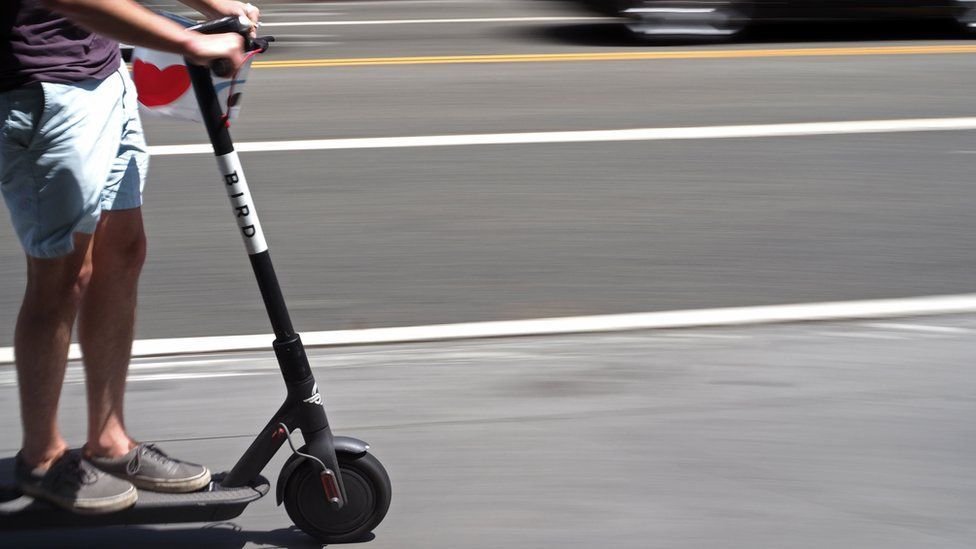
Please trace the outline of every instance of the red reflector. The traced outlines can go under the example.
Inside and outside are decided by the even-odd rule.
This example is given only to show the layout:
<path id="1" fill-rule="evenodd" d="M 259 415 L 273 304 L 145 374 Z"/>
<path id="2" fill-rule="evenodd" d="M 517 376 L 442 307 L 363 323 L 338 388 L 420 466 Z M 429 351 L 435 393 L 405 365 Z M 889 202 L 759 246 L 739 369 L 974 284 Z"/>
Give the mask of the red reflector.
<path id="1" fill-rule="evenodd" d="M 320 474 L 321 480 L 326 496 L 330 503 L 338 503 L 341 498 L 338 484 L 334 473 L 330 470 L 325 470 Z"/>

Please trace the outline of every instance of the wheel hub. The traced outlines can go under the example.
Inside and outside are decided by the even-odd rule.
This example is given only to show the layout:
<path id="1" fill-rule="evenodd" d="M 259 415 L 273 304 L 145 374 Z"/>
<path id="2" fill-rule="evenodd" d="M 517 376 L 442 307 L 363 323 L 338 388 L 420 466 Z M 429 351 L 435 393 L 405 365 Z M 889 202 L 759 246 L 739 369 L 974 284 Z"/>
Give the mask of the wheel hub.
<path id="1" fill-rule="evenodd" d="M 326 496 L 321 483 L 312 481 L 302 483 L 299 495 L 300 510 L 306 519 L 315 524 L 324 531 L 334 534 L 340 534 L 354 530 L 369 520 L 375 506 L 374 498 L 367 481 L 358 472 L 347 469 L 341 471 L 343 483 L 346 493 L 346 503 L 341 510 L 336 510 Z"/>

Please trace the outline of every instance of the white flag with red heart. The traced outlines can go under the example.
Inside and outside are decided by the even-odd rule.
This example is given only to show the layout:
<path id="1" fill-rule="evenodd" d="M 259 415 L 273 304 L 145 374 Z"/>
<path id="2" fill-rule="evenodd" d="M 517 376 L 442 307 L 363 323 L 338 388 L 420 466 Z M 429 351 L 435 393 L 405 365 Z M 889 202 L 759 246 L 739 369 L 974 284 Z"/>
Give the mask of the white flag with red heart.
<path id="1" fill-rule="evenodd" d="M 189 74 L 183 58 L 176 54 L 161 52 L 140 47 L 133 49 L 132 62 L 132 74 L 138 93 L 140 111 L 149 115 L 201 122 L 202 118 L 191 84 Z M 251 61 L 250 57 L 232 78 L 221 78 L 211 73 L 221 106 L 230 119 L 234 119 L 238 115 L 241 95 L 249 72 Z"/>

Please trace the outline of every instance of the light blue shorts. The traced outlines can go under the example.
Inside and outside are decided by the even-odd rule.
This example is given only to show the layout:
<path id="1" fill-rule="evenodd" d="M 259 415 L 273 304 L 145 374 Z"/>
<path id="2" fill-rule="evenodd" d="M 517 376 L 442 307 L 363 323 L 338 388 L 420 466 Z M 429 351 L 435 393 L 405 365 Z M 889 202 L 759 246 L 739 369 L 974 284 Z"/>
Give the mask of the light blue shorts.
<path id="1" fill-rule="evenodd" d="M 0 189 L 8 207 L 14 228 L 27 254 L 37 258 L 54 258 L 73 252 L 73 233 L 93 233 L 102 210 L 122 210 L 140 207 L 148 165 L 148 153 L 138 112 L 137 93 L 126 68 L 123 64 L 119 70 L 104 80 L 90 80 L 69 84 L 42 83 L 29 85 L 0 94 Z"/>

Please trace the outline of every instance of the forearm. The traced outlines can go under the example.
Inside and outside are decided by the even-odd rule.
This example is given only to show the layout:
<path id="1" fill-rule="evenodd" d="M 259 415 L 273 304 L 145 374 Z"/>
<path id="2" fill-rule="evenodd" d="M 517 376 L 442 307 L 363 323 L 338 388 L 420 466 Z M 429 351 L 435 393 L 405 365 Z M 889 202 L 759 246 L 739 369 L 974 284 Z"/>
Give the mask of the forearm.
<path id="1" fill-rule="evenodd" d="M 62 14 L 81 26 L 97 33 L 126 43 L 179 54 L 186 54 L 193 34 L 180 25 L 153 12 L 131 0 L 41 0 L 48 9 Z"/>
<path id="2" fill-rule="evenodd" d="M 213 19 L 229 16 L 245 17 L 257 24 L 260 17 L 260 10 L 255 6 L 249 3 L 235 0 L 179 0 L 184 4 L 199 11 L 207 17 Z"/>
<path id="3" fill-rule="evenodd" d="M 219 18 L 224 14 L 220 7 L 220 3 L 219 0 L 180 0 L 180 2 L 196 10 L 209 18 Z"/>

